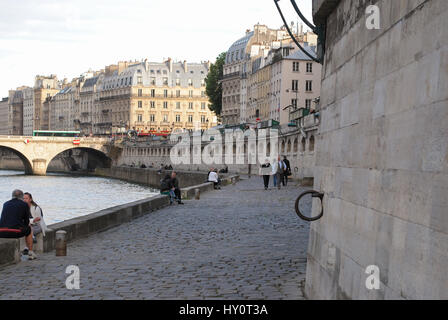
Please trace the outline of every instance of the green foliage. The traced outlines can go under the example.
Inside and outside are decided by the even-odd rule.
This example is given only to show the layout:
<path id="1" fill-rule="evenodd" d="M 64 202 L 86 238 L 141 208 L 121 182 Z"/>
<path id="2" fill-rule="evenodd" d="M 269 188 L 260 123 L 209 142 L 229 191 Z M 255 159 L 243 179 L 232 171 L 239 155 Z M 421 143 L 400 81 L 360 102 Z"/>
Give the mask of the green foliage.
<path id="1" fill-rule="evenodd" d="M 222 52 L 217 58 L 215 63 L 211 65 L 210 70 L 205 80 L 206 82 L 206 92 L 208 97 L 211 104 L 209 107 L 211 111 L 214 111 L 217 116 L 220 117 L 222 108 L 222 86 L 221 82 L 223 75 L 223 67 L 225 62 L 226 52 Z"/>

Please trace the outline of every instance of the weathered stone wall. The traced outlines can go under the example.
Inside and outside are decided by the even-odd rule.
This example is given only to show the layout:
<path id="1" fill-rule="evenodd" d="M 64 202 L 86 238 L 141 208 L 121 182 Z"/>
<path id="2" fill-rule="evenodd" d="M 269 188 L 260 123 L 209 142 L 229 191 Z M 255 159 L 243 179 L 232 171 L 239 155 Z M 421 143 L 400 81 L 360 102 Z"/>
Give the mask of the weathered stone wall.
<path id="1" fill-rule="evenodd" d="M 384 0 L 376 1 L 354 0 L 314 0 L 315 10 L 321 20 L 326 7 L 331 9 L 327 21 L 327 49 L 323 74 L 321 105 L 322 121 L 316 147 L 315 189 L 324 192 L 324 217 L 320 220 L 312 223 L 308 254 L 306 293 L 309 298 L 396 299 L 448 298 L 448 134 L 448 0 Z M 365 25 L 365 7 L 374 2 L 381 10 L 381 30 L 368 30 Z M 380 268 L 381 290 L 367 290 L 365 284 L 367 276 L 365 270 L 368 265 L 376 265 Z"/>
<path id="2" fill-rule="evenodd" d="M 165 171 L 161 174 L 158 173 L 156 169 L 144 169 L 125 167 L 114 167 L 112 168 L 98 168 L 94 171 L 96 175 L 106 177 L 118 179 L 150 186 L 158 189 L 160 186 L 160 179 L 166 174 L 170 174 L 170 170 Z M 179 182 L 179 187 L 182 188 L 202 184 L 207 181 L 207 172 L 189 172 L 176 170 L 177 175 Z"/>
<path id="3" fill-rule="evenodd" d="M 281 156 L 285 155 L 289 159 L 292 170 L 293 178 L 300 180 L 312 180 L 314 176 L 315 153 L 314 148 L 319 120 L 318 116 L 310 115 L 302 119 L 302 124 L 304 135 L 296 128 L 281 127 L 278 149 Z M 157 170 L 161 164 L 166 165 L 172 164 L 170 157 L 170 151 L 173 145 L 169 143 L 154 143 L 150 144 L 140 143 L 134 145 L 129 145 L 125 146 L 121 155 L 117 161 L 117 165 L 122 166 L 128 166 L 133 165 L 138 168 L 142 164 L 148 167 L 152 165 Z M 212 166 L 221 169 L 225 167 L 225 156 L 223 155 L 221 163 L 217 165 L 199 164 L 178 164 L 173 166 L 176 170 L 193 171 L 203 171 L 207 172 Z M 228 164 L 229 172 L 241 174 L 247 174 L 250 170 L 245 157 L 245 164 Z M 257 165 L 251 165 L 251 175 L 258 175 L 259 169 Z M 247 139 L 245 150 L 249 149 Z"/>

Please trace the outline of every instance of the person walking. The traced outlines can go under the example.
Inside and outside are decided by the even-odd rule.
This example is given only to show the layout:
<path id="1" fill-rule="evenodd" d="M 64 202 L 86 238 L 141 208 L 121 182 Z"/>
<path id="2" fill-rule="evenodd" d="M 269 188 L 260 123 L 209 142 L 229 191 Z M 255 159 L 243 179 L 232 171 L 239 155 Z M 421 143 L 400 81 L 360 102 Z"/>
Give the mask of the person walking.
<path id="1" fill-rule="evenodd" d="M 272 171 L 271 166 L 268 159 L 266 159 L 265 163 L 260 166 L 259 174 L 263 177 L 264 186 L 265 190 L 268 190 L 269 186 L 270 174 L 271 176 Z"/>
<path id="2" fill-rule="evenodd" d="M 290 163 L 286 156 L 284 156 L 283 162 L 285 166 L 285 171 L 283 175 L 283 186 L 285 186 L 286 187 L 288 183 L 288 176 L 292 175 L 291 174 L 291 170 Z"/>
<path id="3" fill-rule="evenodd" d="M 47 229 L 45 222 L 43 218 L 43 213 L 41 207 L 39 206 L 35 203 L 31 194 L 25 191 L 24 195 L 24 199 L 25 203 L 27 203 L 30 209 L 31 216 L 32 221 L 30 223 L 33 234 L 33 240 L 35 240 L 36 235 L 40 234 L 41 233 L 42 233 L 44 237 Z"/>
<path id="4" fill-rule="evenodd" d="M 32 260 L 37 258 L 37 256 L 33 251 L 33 235 L 30 223 L 31 214 L 30 211 L 30 207 L 23 201 L 24 195 L 21 190 L 14 190 L 12 193 L 12 199 L 4 203 L 0 220 L 0 238 L 20 238 L 25 237 L 25 241 L 28 249 L 28 251 L 24 250 L 23 255 L 28 255 L 28 259 Z"/>
<path id="5" fill-rule="evenodd" d="M 272 171 L 274 176 L 274 188 L 276 185 L 278 189 L 281 189 L 281 186 L 283 178 L 283 174 L 285 169 L 285 165 L 281 159 L 281 158 L 279 155 L 277 161 L 275 161 L 272 167 Z"/>

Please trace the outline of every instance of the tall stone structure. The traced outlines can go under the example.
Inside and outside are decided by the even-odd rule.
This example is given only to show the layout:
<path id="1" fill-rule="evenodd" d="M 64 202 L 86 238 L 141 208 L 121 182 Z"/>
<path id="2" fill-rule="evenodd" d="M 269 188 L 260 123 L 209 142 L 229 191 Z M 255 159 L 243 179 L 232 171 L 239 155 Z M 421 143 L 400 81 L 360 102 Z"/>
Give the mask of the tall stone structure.
<path id="1" fill-rule="evenodd" d="M 314 23 L 319 24 L 326 23 L 326 50 L 322 79 L 321 108 L 321 124 L 316 145 L 317 151 L 314 189 L 324 193 L 324 214 L 322 219 L 312 223 L 309 243 L 306 288 L 308 298 L 339 299 L 448 299 L 448 293 L 448 142 L 448 0 L 391 1 L 387 0 L 313 0 Z M 375 4 L 380 10 L 380 30 L 370 30 L 366 27 L 367 5 Z M 375 265 L 379 268 L 380 290 L 366 288 L 366 267 Z M 318 211 L 319 207 L 316 202 L 312 209 Z"/>

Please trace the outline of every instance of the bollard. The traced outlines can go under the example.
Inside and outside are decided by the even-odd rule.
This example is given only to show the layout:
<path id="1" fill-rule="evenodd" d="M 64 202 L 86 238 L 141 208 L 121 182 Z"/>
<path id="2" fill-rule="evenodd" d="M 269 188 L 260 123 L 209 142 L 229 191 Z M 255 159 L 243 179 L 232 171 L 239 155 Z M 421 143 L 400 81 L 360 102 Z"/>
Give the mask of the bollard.
<path id="1" fill-rule="evenodd" d="M 67 252 L 67 250 L 66 231 L 62 230 L 60 230 L 56 232 L 55 240 L 56 256 L 66 256 Z"/>
<path id="2" fill-rule="evenodd" d="M 234 177 L 233 176 L 231 182 L 232 180 L 232 185 L 235 185 L 236 183 L 236 178 Z"/>
<path id="3" fill-rule="evenodd" d="M 195 189 L 195 199 L 198 200 L 200 199 L 200 189 L 196 188 L 198 189 Z"/>

